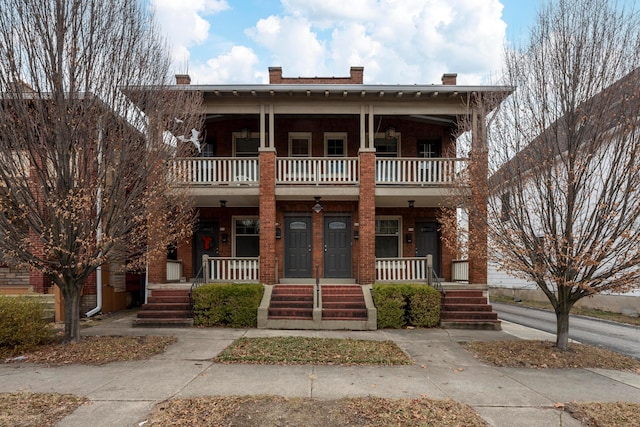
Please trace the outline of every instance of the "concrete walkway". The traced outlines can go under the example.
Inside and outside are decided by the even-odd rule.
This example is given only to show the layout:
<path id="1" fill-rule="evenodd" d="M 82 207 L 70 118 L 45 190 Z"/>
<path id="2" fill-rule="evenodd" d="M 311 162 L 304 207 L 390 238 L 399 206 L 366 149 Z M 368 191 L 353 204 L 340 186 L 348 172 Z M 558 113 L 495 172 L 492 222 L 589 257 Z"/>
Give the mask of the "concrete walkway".
<path id="1" fill-rule="evenodd" d="M 640 402 L 640 374 L 593 369 L 542 370 L 492 367 L 478 361 L 461 348 L 459 342 L 475 340 L 522 339 L 554 339 L 551 335 L 504 322 L 502 331 L 476 331 L 433 329 L 425 330 L 387 330 L 356 332 L 344 331 L 291 331 L 244 329 L 155 329 L 131 328 L 132 316 L 99 321 L 96 326 L 82 330 L 86 335 L 176 335 L 179 340 L 164 353 L 145 361 L 121 362 L 100 366 L 81 365 L 50 367 L 25 363 L 0 365 L 0 392 L 24 391 L 69 393 L 88 397 L 92 404 L 82 406 L 62 421 L 59 426 L 137 426 L 146 419 L 157 402 L 178 397 L 262 394 L 325 399 L 359 396 L 448 398 L 471 405 L 491 426 L 579 426 L 578 421 L 554 408 L 554 403 L 576 401 L 617 401 Z M 227 365 L 211 363 L 211 359 L 238 337 L 259 337 L 289 335 L 384 340 L 393 340 L 416 361 L 414 366 L 386 367 Z"/>

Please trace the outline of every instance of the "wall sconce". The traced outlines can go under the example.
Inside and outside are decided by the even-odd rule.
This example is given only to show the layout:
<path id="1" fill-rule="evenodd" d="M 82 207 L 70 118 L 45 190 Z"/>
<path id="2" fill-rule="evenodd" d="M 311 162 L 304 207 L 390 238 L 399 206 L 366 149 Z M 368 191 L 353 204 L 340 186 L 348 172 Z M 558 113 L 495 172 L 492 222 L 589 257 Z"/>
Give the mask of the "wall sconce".
<path id="1" fill-rule="evenodd" d="M 228 240 L 228 234 L 226 233 L 222 233 L 221 238 L 222 243 L 226 243 Z"/>
<path id="2" fill-rule="evenodd" d="M 315 204 L 312 208 L 312 209 L 315 213 L 319 213 L 323 210 L 323 206 L 320 203 L 320 199 L 322 198 L 317 196 L 313 198 L 315 199 Z"/>
<path id="3" fill-rule="evenodd" d="M 386 139 L 392 139 L 396 138 L 396 129 L 393 127 L 388 127 L 386 130 L 385 135 Z"/>
<path id="4" fill-rule="evenodd" d="M 275 231 L 275 238 L 277 239 L 281 239 L 281 228 L 276 228 Z"/>
<path id="5" fill-rule="evenodd" d="M 226 208 L 226 205 L 227 201 L 225 200 L 220 200 L 220 207 L 222 208 Z"/>
<path id="6" fill-rule="evenodd" d="M 359 239 L 359 231 L 358 229 L 354 229 L 353 236 L 354 239 L 357 240 Z"/>
<path id="7" fill-rule="evenodd" d="M 412 234 L 406 234 L 405 237 L 406 243 L 412 243 Z"/>
<path id="8" fill-rule="evenodd" d="M 408 203 L 409 208 L 413 208 L 415 204 L 415 200 L 409 200 Z"/>
<path id="9" fill-rule="evenodd" d="M 243 139 L 250 139 L 251 133 L 250 129 L 246 128 L 242 128 L 240 132 L 240 138 Z"/>

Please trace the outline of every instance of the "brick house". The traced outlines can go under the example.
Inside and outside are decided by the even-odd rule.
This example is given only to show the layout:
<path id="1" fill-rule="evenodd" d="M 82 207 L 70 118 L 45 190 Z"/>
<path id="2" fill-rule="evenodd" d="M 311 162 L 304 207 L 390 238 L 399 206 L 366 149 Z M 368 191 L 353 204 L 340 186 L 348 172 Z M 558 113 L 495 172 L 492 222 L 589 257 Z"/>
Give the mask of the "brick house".
<path id="1" fill-rule="evenodd" d="M 168 282 L 204 277 L 205 281 L 242 281 L 263 283 L 268 286 L 289 283 L 349 284 L 366 286 L 378 282 L 424 282 L 427 278 L 426 255 L 431 255 L 434 274 L 449 288 L 487 289 L 486 245 L 473 251 L 469 260 L 458 262 L 442 241 L 439 214 L 447 195 L 460 190 L 456 177 L 464 170 L 476 171 L 472 186 L 466 190 L 472 198 L 485 193 L 476 190 L 486 186 L 487 154 L 484 131 L 485 112 L 472 108 L 477 97 L 494 98 L 493 108 L 511 93 L 512 88 L 497 86 L 457 86 L 455 74 L 444 74 L 439 85 L 364 85 L 362 67 L 351 67 L 349 77 L 283 77 L 281 67 L 270 67 L 270 84 L 220 85 L 191 85 L 189 75 L 177 75 L 175 90 L 202 92 L 205 118 L 198 157 L 175 159 L 170 172 L 191 192 L 199 215 L 191 241 L 179 244 L 166 261 L 161 259 L 149 265 L 149 288 L 167 287 Z M 467 169 L 468 159 L 456 157 L 456 135 L 463 123 L 471 123 L 472 156 L 479 167 Z M 471 222 L 470 232 L 479 237 L 473 241 L 487 241 L 482 221 Z"/>

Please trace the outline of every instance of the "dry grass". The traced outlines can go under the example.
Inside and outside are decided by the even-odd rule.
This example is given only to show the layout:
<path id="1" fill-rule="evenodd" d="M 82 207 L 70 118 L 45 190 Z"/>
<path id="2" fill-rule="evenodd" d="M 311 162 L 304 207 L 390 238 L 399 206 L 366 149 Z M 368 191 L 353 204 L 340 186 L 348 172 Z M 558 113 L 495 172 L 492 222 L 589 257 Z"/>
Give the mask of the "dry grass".
<path id="1" fill-rule="evenodd" d="M 217 362 L 228 363 L 284 364 L 315 364 L 338 365 L 405 365 L 413 363 L 410 357 L 405 353 L 392 341 L 382 341 L 326 338 L 294 337 L 269 337 L 267 338 L 241 338 L 235 341 L 213 360 Z"/>
<path id="2" fill-rule="evenodd" d="M 547 341 L 514 340 L 506 341 L 476 342 L 465 343 L 464 346 L 473 353 L 476 358 L 500 367 L 553 368 L 596 368 L 631 371 L 640 373 L 640 361 L 636 359 L 600 348 L 583 344 L 570 343 L 568 351 L 562 351 L 555 347 L 553 342 Z"/>
<path id="3" fill-rule="evenodd" d="M 483 426 L 487 425 L 470 407 L 450 400 L 435 400 L 424 397 L 416 399 L 355 398 L 336 400 L 321 400 L 267 396 L 256 397 L 207 397 L 166 401 L 156 407 L 146 426 L 207 426 L 211 427 L 235 425 L 250 427 L 302 426 L 329 427 L 344 425 L 355 427 L 381 427 L 456 426 Z"/>
<path id="4" fill-rule="evenodd" d="M 168 346 L 176 341 L 176 337 L 170 336 L 88 336 L 82 338 L 79 343 L 59 344 L 52 344 L 40 346 L 36 349 L 20 355 L 13 355 L 8 358 L 3 358 L 4 363 L 17 362 L 25 362 L 52 365 L 61 365 L 77 363 L 99 365 L 119 361 L 141 360 L 165 351 Z"/>
<path id="5" fill-rule="evenodd" d="M 29 427 L 45 427 L 54 426 L 63 418 L 74 411 L 80 406 L 86 402 L 86 399 L 70 395 L 31 393 L 0 393 L 0 426 Z"/>
<path id="6" fill-rule="evenodd" d="M 591 402 L 585 402 L 581 403 L 573 402 L 565 405 L 564 409 L 577 419 L 584 425 L 590 427 L 602 426 L 615 427 L 621 427 L 636 426 L 640 425 L 640 403 L 627 403 L 615 402 L 611 403 Z"/>

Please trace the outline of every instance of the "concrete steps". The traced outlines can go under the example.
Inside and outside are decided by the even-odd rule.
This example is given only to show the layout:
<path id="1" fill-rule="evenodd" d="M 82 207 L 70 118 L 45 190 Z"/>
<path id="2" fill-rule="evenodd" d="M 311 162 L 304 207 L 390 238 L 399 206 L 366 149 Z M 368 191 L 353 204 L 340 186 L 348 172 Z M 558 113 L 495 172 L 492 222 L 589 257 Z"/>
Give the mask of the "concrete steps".
<path id="1" fill-rule="evenodd" d="M 136 318 L 133 323 L 133 327 L 188 327 L 193 326 L 193 321 L 189 294 L 189 290 L 183 289 L 153 289 L 151 296 L 147 297 L 147 302 L 138 313 Z"/>
<path id="2" fill-rule="evenodd" d="M 501 330 L 501 323 L 497 315 L 493 310 L 491 305 L 487 303 L 487 298 L 483 290 L 459 289 L 461 290 L 447 290 L 442 300 L 441 321 L 441 327 L 453 329 Z"/>

